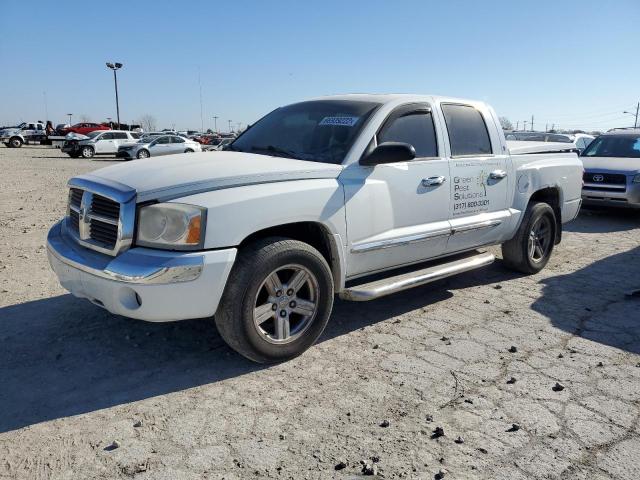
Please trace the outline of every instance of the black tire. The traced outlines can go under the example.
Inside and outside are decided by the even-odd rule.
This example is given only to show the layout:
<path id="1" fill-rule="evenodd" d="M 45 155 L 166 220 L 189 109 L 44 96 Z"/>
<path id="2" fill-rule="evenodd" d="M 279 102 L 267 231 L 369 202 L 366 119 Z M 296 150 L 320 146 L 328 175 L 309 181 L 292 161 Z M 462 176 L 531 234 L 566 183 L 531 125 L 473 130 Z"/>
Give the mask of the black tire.
<path id="1" fill-rule="evenodd" d="M 215 322 L 221 336 L 229 346 L 245 357 L 259 363 L 272 363 L 288 360 L 301 354 L 311 346 L 322 333 L 329 319 L 333 305 L 334 289 L 331 271 L 325 259 L 316 249 L 305 243 L 280 237 L 272 237 L 261 240 L 249 245 L 241 250 L 228 279 L 227 284 L 215 316 Z M 283 272 L 290 266 L 301 266 L 305 272 L 313 277 L 296 295 L 306 288 L 311 292 L 312 283 L 317 290 L 314 313 L 306 322 L 299 333 L 294 334 L 295 326 L 287 343 L 273 343 L 279 342 L 260 328 L 254 320 L 254 311 L 256 304 L 265 302 L 259 298 L 266 287 L 266 279 L 279 269 Z M 273 318 L 261 325 L 272 323 L 274 330 L 280 310 L 292 297 L 289 292 L 294 292 L 286 285 L 290 278 L 282 283 L 283 304 L 273 303 L 274 310 Z M 295 316 L 294 312 L 287 319 L 288 329 Z M 269 305 L 271 301 L 267 300 L 264 306 Z M 286 273 L 279 273 L 280 278 Z"/>
<path id="2" fill-rule="evenodd" d="M 503 262 L 511 269 L 528 274 L 535 274 L 542 270 L 548 262 L 555 244 L 557 226 L 555 213 L 551 206 L 542 202 L 531 202 L 528 206 L 521 224 L 513 238 L 502 245 Z M 535 229 L 546 225 L 545 235 L 535 235 Z M 532 238 L 537 238 L 538 242 Z"/>
<path id="3" fill-rule="evenodd" d="M 140 159 L 145 158 L 149 158 L 150 156 L 150 155 L 149 151 L 145 149 L 142 149 L 138 151 L 136 155 L 136 158 Z"/>
<path id="4" fill-rule="evenodd" d="M 9 144 L 11 148 L 20 148 L 23 144 L 23 142 L 21 138 L 19 137 L 13 137 L 9 139 Z"/>
<path id="5" fill-rule="evenodd" d="M 75 152 L 68 152 L 68 156 L 72 158 L 79 158 L 80 154 L 81 153 Z"/>
<path id="6" fill-rule="evenodd" d="M 194 150 L 190 149 L 186 149 L 184 153 L 194 153 Z"/>
<path id="7" fill-rule="evenodd" d="M 87 159 L 93 158 L 95 152 L 92 146 L 82 146 L 80 152 L 80 156 Z"/>

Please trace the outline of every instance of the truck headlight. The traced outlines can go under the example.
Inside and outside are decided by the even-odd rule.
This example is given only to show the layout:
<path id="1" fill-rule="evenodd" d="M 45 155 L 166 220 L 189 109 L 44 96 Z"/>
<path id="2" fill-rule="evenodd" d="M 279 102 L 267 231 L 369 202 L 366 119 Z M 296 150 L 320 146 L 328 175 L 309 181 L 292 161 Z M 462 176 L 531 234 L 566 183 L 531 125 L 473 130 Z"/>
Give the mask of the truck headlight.
<path id="1" fill-rule="evenodd" d="M 203 247 L 206 224 L 206 209 L 201 207 L 191 205 L 175 203 L 161 203 L 142 207 L 139 211 L 138 218 L 136 245 L 154 248 L 176 250 L 195 250 Z"/>
<path id="2" fill-rule="evenodd" d="M 640 174 L 636 174 L 633 178 L 632 182 L 635 183 L 640 183 Z"/>

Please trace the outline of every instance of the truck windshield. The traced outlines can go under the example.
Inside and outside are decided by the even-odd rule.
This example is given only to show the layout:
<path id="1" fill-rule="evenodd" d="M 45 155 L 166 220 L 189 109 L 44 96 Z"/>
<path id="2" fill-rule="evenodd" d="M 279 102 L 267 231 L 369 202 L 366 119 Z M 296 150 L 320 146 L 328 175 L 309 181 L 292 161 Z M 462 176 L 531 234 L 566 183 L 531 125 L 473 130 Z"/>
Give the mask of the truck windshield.
<path id="1" fill-rule="evenodd" d="M 299 103 L 280 108 L 268 114 L 246 131 L 225 149 L 274 156 L 279 156 L 326 163 L 341 164 L 367 120 L 380 104 L 371 102 L 344 100 L 319 100 Z"/>
<path id="2" fill-rule="evenodd" d="M 640 158 L 640 135 L 630 135 L 604 135 L 597 138 L 591 142 L 587 148 L 583 151 L 582 156 L 593 157 L 615 157 Z"/>

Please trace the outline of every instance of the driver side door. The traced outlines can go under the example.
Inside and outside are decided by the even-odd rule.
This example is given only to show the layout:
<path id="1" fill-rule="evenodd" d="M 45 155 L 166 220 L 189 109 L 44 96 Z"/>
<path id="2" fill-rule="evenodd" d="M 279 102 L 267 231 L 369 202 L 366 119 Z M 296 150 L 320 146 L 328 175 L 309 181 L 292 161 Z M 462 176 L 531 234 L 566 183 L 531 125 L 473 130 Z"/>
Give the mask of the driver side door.
<path id="1" fill-rule="evenodd" d="M 353 164 L 346 168 L 339 178 L 345 188 L 345 202 L 348 230 L 348 278 L 353 278 L 400 266 L 419 262 L 441 255 L 445 250 L 451 230 L 449 222 L 449 163 L 445 155 L 439 119 L 434 115 L 429 105 L 416 103 L 397 107 L 387 118 L 372 140 L 371 149 L 383 142 L 401 142 L 410 144 L 416 149 L 416 158 L 410 161 L 368 166 Z"/>
<path id="2" fill-rule="evenodd" d="M 170 136 L 161 136 L 154 141 L 149 147 L 149 149 L 151 156 L 158 156 L 165 155 L 170 153 Z"/>

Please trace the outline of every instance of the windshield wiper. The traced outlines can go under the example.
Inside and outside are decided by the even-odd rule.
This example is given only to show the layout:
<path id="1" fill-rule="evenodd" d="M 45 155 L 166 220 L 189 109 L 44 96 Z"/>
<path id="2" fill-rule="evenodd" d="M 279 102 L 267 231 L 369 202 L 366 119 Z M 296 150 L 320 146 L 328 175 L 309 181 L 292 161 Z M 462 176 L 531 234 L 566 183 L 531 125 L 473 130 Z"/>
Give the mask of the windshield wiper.
<path id="1" fill-rule="evenodd" d="M 266 146 L 253 146 L 250 151 L 258 151 L 258 152 L 262 151 L 267 152 L 281 156 L 294 159 L 300 159 L 298 153 L 285 149 L 271 145 Z"/>

